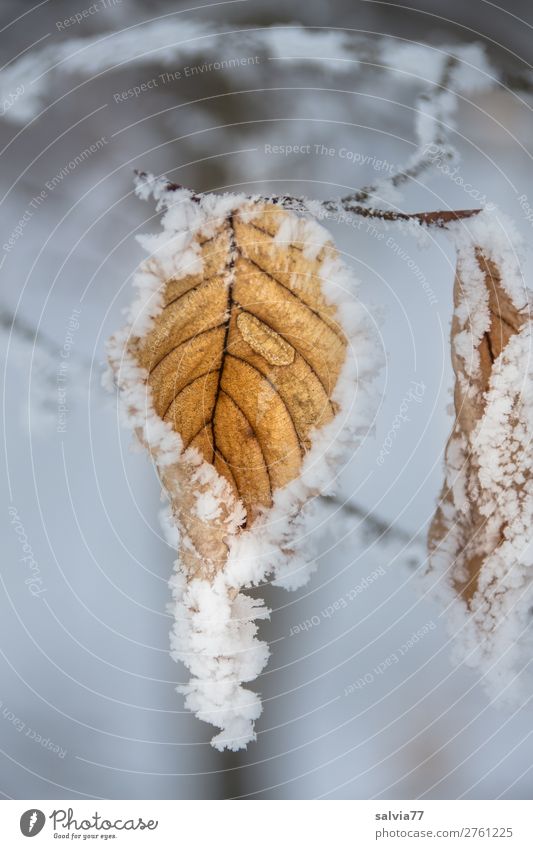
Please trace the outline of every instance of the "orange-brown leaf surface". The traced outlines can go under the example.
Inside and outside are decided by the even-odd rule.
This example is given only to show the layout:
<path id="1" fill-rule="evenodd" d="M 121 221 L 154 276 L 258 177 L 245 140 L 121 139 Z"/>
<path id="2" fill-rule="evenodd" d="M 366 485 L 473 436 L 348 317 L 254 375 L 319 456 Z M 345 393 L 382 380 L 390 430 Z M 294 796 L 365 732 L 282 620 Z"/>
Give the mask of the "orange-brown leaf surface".
<path id="1" fill-rule="evenodd" d="M 225 478 L 246 507 L 248 527 L 260 508 L 271 505 L 273 492 L 298 476 L 313 430 L 326 424 L 336 412 L 331 396 L 346 355 L 346 339 L 337 319 L 335 306 L 325 300 L 317 268 L 326 255 L 336 255 L 331 243 L 322 248 L 314 259 L 308 258 L 300 245 L 280 243 L 274 238 L 282 222 L 293 214 L 266 204 L 255 216 L 236 213 L 222 221 L 211 238 L 199 240 L 203 273 L 164 281 L 163 309 L 155 318 L 148 334 L 131 342 L 131 350 L 138 364 L 147 370 L 154 409 L 181 436 L 184 448 L 193 447 Z"/>

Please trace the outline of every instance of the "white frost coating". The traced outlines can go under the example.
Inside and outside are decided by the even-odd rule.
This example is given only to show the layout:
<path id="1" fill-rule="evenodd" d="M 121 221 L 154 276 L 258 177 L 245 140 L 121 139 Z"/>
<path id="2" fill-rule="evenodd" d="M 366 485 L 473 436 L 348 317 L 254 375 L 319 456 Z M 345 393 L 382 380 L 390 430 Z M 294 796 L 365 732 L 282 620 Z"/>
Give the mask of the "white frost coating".
<path id="1" fill-rule="evenodd" d="M 276 584 L 294 589 L 304 584 L 315 567 L 308 540 L 316 522 L 316 495 L 333 491 L 341 464 L 351 456 L 371 426 L 377 399 L 371 384 L 381 365 L 382 357 L 372 323 L 356 296 L 357 283 L 340 259 L 324 258 L 319 267 L 325 298 L 338 306 L 338 320 L 349 341 L 348 353 L 332 397 L 340 409 L 334 420 L 314 435 L 299 477 L 274 493 L 272 508 L 265 509 L 249 530 L 240 530 L 245 514 L 240 501 L 231 506 L 226 521 L 228 560 L 212 580 L 188 576 L 178 559 L 170 584 L 173 600 L 171 609 L 175 622 L 171 636 L 171 657 L 184 663 L 191 673 L 191 680 L 177 689 L 185 695 L 185 703 L 197 716 L 221 729 L 211 742 L 216 749 L 239 749 L 255 738 L 254 722 L 261 713 L 260 697 L 242 685 L 259 676 L 269 656 L 268 646 L 257 638 L 257 620 L 270 616 L 262 600 L 248 598 L 241 589 L 266 581 L 271 574 Z M 195 450 L 182 451 L 180 436 L 154 413 L 145 373 L 126 350 L 131 335 L 146 334 L 161 307 L 162 287 L 170 272 L 174 277 L 189 273 L 189 267 L 200 259 L 193 246 L 196 235 L 208 236 L 220 221 L 233 211 L 248 218 L 254 215 L 253 203 L 239 195 L 197 197 L 182 189 L 168 190 L 166 181 L 142 176 L 137 192 L 143 197 L 154 196 L 163 215 L 161 236 L 142 241 L 154 251 L 135 277 L 139 294 L 129 314 L 129 325 L 112 339 L 107 350 L 119 391 L 124 420 L 136 430 L 163 474 L 187 466 L 194 492 L 192 512 L 199 521 L 217 521 L 228 512 L 229 485 Z M 282 225 L 275 241 L 294 241 L 306 256 L 317 257 L 331 237 L 318 223 L 296 218 L 296 224 Z M 194 543 L 183 527 L 172 531 L 172 513 L 167 509 L 162 516 L 166 537 L 174 543 L 180 538 L 181 552 L 194 551 Z"/>
<path id="2" fill-rule="evenodd" d="M 458 248 L 458 269 L 467 286 L 465 297 L 456 306 L 456 314 L 465 328 L 454 340 L 454 348 L 463 361 L 463 391 L 473 392 L 480 363 L 475 350 L 482 336 L 490 327 L 487 290 L 475 253 L 476 246 L 499 267 L 502 287 L 516 307 L 523 310 L 524 323 L 492 365 L 489 387 L 483 398 L 483 412 L 468 441 L 460 431 L 456 431 L 447 448 L 446 486 L 453 488 L 452 502 L 442 501 L 440 507 L 447 533 L 431 556 L 430 594 L 439 593 L 446 612 L 449 630 L 454 639 L 454 661 L 479 669 L 490 696 L 498 701 L 519 704 L 530 695 L 532 677 L 522 673 L 530 663 L 533 650 L 532 608 L 533 604 L 533 549 L 531 543 L 531 529 L 533 525 L 533 482 L 531 471 L 533 424 L 533 341 L 528 292 L 520 270 L 522 246 L 514 228 L 499 212 L 483 213 L 463 224 L 454 224 L 450 229 Z M 465 582 L 469 577 L 457 559 L 465 544 L 461 531 L 460 512 L 469 513 L 473 500 L 485 523 L 474 542 L 483 561 L 470 607 L 457 594 L 452 581 Z M 474 481 L 467 479 L 467 468 L 476 468 Z"/>
<path id="3" fill-rule="evenodd" d="M 520 332 L 513 337 L 495 365 L 486 400 L 486 411 L 478 424 L 472 442 L 482 487 L 480 509 L 487 519 L 486 534 L 490 540 L 492 516 L 498 518 L 493 551 L 486 556 L 478 581 L 478 586 L 469 611 L 464 602 L 456 597 L 446 578 L 451 556 L 455 557 L 453 518 L 447 547 L 437 553 L 432 565 L 441 576 L 439 591 L 446 606 L 449 631 L 455 636 L 454 661 L 478 668 L 489 693 L 494 699 L 511 704 L 520 704 L 530 695 L 531 675 L 526 680 L 521 673 L 530 662 L 533 652 L 533 633 L 531 611 L 533 599 L 533 553 L 531 545 L 531 529 L 533 525 L 533 482 L 531 476 L 531 440 L 533 432 L 533 378 L 531 325 L 527 322 Z M 458 444 L 455 464 L 459 469 L 465 461 L 464 445 Z M 499 529 L 504 522 L 503 540 L 498 545 Z"/>
<path id="4" fill-rule="evenodd" d="M 120 393 L 120 405 L 119 409 L 122 424 L 135 430 L 141 439 L 157 456 L 158 465 L 169 465 L 182 450 L 182 440 L 170 425 L 162 421 L 153 409 L 146 381 L 147 377 L 146 371 L 138 366 L 134 359 L 125 350 L 131 335 L 130 328 L 126 327 L 111 338 L 107 346 L 107 352 L 112 374 Z M 109 377 L 107 373 L 103 379 L 103 386 L 109 386 Z"/>
<path id="5" fill-rule="evenodd" d="M 359 65 L 359 61 L 354 50 L 354 41 L 345 32 L 324 30 L 320 31 L 312 29 L 308 30 L 295 25 L 286 27 L 282 26 L 266 28 L 253 36 L 257 41 L 258 45 L 266 45 L 270 54 L 285 61 L 294 59 L 309 60 L 315 63 L 325 63 L 330 70 L 348 74 L 353 73 Z"/>
<path id="6" fill-rule="evenodd" d="M 302 248 L 303 254 L 306 259 L 313 260 L 317 257 L 321 250 L 327 242 L 331 240 L 330 235 L 326 229 L 318 224 L 316 221 L 293 216 L 284 220 L 278 230 L 274 239 L 275 244 L 293 244 Z"/>
<path id="7" fill-rule="evenodd" d="M 464 329 L 455 336 L 454 343 L 455 352 L 463 359 L 463 369 L 469 376 L 473 376 L 479 367 L 479 354 L 477 349 L 483 335 L 490 325 L 488 295 L 483 273 L 476 256 L 476 248 L 482 249 L 484 256 L 499 268 L 501 275 L 501 285 L 517 309 L 522 309 L 529 303 L 529 296 L 521 268 L 524 258 L 524 247 L 522 238 L 511 220 L 497 209 L 483 211 L 472 218 L 450 224 L 447 229 L 457 249 L 457 268 L 462 280 L 468 281 L 468 295 L 456 305 L 455 313 Z M 463 388 L 467 391 L 467 383 Z"/>
<path id="8" fill-rule="evenodd" d="M 196 505 L 195 507 L 197 516 L 202 519 L 208 521 L 217 518 L 221 515 L 221 510 L 219 500 L 213 493 L 208 491 L 199 493 L 196 499 Z"/>
<path id="9" fill-rule="evenodd" d="M 386 41 L 387 60 L 390 68 L 406 75 L 408 80 L 411 76 L 436 85 L 439 80 L 445 63 L 449 57 L 454 57 L 459 61 L 453 76 L 455 85 L 453 89 L 465 92 L 484 91 L 490 89 L 497 80 L 494 70 L 489 63 L 483 45 L 474 43 L 469 45 L 440 45 L 436 48 L 429 45 L 403 42 L 392 39 Z"/>
<path id="10" fill-rule="evenodd" d="M 222 729 L 212 740 L 212 745 L 220 751 L 226 748 L 237 751 L 256 738 L 252 725 L 262 712 L 260 697 L 240 684 L 256 679 L 268 660 L 269 652 L 268 646 L 254 637 L 258 631 L 254 620 L 268 618 L 269 612 L 260 600 L 251 599 L 240 592 L 232 599 L 224 574 L 219 574 L 212 583 L 198 578 L 188 582 L 176 562 L 176 570 L 169 583 L 174 601 L 172 608 L 175 623 L 171 636 L 171 656 L 185 664 L 193 676 L 189 683 L 178 687 L 178 691 L 184 693 L 186 706 L 201 719 Z"/>
<path id="11" fill-rule="evenodd" d="M 169 546 L 175 550 L 178 548 L 180 540 L 179 530 L 173 519 L 172 513 L 168 502 L 159 512 L 159 519 L 165 540 Z"/>
<path id="12" fill-rule="evenodd" d="M 474 244 L 482 248 L 486 257 L 497 265 L 501 272 L 503 286 L 517 309 L 523 308 L 529 301 L 529 296 L 521 268 L 523 264 L 525 251 L 524 241 L 511 219 L 497 208 L 484 210 L 476 216 L 449 224 L 447 228 L 460 254 L 465 256 L 469 253 L 473 264 L 473 248 Z M 476 274 L 473 265 L 468 274 Z"/>

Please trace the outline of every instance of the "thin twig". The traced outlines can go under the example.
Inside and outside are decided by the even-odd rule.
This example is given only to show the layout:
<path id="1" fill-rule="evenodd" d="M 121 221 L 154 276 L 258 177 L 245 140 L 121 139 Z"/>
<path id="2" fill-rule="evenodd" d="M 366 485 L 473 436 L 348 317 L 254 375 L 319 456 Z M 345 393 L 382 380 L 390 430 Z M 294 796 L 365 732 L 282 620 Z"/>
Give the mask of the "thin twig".
<path id="1" fill-rule="evenodd" d="M 442 210 L 407 213 L 362 206 L 345 206 L 345 199 L 328 200 L 321 202 L 315 202 L 303 197 L 296 197 L 288 195 L 273 195 L 271 196 L 249 196 L 250 200 L 261 203 L 277 205 L 289 210 L 313 215 L 317 215 L 317 208 L 328 213 L 338 214 L 347 211 L 351 214 L 389 222 L 406 221 L 418 221 L 421 225 L 438 227 L 443 228 L 455 221 L 470 218 L 482 212 L 481 208 L 453 210 Z M 165 187 L 167 191 L 175 191 L 186 189 L 183 185 L 167 181 Z M 148 182 L 152 179 L 145 171 L 135 171 L 138 182 Z M 194 192 L 189 195 L 190 200 L 200 203 L 205 193 L 198 193 Z"/>
<path id="2" fill-rule="evenodd" d="M 41 354 L 54 361 L 60 356 L 61 348 L 54 339 L 36 328 L 25 319 L 13 313 L 10 308 L 0 303 L 0 330 L 12 335 L 12 338 L 22 341 L 35 350 L 36 355 Z M 93 362 L 89 358 L 78 355 L 72 357 L 77 366 L 89 370 Z"/>
<path id="3" fill-rule="evenodd" d="M 337 496 L 320 496 L 321 501 L 325 504 L 332 505 L 355 518 L 360 519 L 364 524 L 364 530 L 368 532 L 372 537 L 379 538 L 393 538 L 406 545 L 412 546 L 417 544 L 425 548 L 425 543 L 418 537 L 411 534 L 406 530 L 390 524 L 383 519 L 370 512 L 364 508 L 352 502 Z"/>
<path id="4" fill-rule="evenodd" d="M 442 210 L 407 213 L 362 206 L 354 206 L 344 207 L 344 202 L 342 198 L 338 201 L 327 201 L 321 204 L 327 211 L 337 214 L 343 210 L 355 215 L 391 222 L 402 221 L 418 221 L 421 225 L 428 226 L 445 227 L 452 222 L 472 217 L 482 212 L 482 208 L 453 210 Z M 304 198 L 289 199 L 272 197 L 273 198 L 264 198 L 265 202 L 278 203 L 286 208 L 302 212 L 310 213 L 309 204 Z M 291 200 L 297 203 L 291 205 Z M 287 200 L 287 205 L 283 202 Z"/>

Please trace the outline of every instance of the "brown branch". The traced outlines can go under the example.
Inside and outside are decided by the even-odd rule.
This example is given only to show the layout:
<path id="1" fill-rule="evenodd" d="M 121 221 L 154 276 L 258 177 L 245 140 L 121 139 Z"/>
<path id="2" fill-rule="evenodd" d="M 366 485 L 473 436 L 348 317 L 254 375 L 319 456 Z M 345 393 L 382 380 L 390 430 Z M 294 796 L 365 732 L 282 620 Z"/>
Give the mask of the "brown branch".
<path id="1" fill-rule="evenodd" d="M 363 217 L 368 217 L 391 222 L 400 221 L 416 221 L 425 226 L 445 227 L 449 224 L 455 221 L 470 218 L 482 212 L 481 208 L 475 209 L 443 210 L 409 213 L 397 212 L 393 210 L 384 210 L 366 207 L 357 206 L 350 209 L 350 212 Z"/>
<path id="2" fill-rule="evenodd" d="M 453 210 L 441 210 L 409 213 L 386 210 L 363 206 L 345 206 L 345 199 L 321 201 L 318 206 L 327 212 L 337 213 L 344 211 L 363 217 L 376 219 L 388 222 L 407 221 L 417 221 L 423 226 L 444 228 L 452 222 L 470 218 L 482 212 L 482 208 Z M 250 199 L 261 203 L 278 205 L 286 209 L 307 214 L 316 215 L 309 200 L 303 197 L 296 197 L 288 195 L 274 195 L 270 196 L 250 196 Z M 174 191 L 185 189 L 183 185 L 167 181 L 166 185 L 167 191 Z M 148 181 L 148 174 L 143 171 L 134 171 L 139 182 Z M 192 193 L 190 197 L 193 201 L 200 202 L 202 198 L 203 193 Z"/>
<path id="3" fill-rule="evenodd" d="M 441 210 L 410 213 L 400 212 L 393 210 L 386 210 L 358 205 L 352 206 L 350 202 L 342 199 L 324 201 L 319 204 L 325 211 L 337 214 L 344 211 L 358 216 L 377 219 L 390 222 L 403 221 L 417 221 L 421 224 L 427 226 L 445 227 L 454 221 L 473 217 L 481 212 L 482 208 L 454 210 Z M 266 203 L 278 204 L 284 208 L 303 213 L 314 214 L 310 203 L 307 198 L 287 196 L 269 196 L 256 198 L 256 200 Z"/>

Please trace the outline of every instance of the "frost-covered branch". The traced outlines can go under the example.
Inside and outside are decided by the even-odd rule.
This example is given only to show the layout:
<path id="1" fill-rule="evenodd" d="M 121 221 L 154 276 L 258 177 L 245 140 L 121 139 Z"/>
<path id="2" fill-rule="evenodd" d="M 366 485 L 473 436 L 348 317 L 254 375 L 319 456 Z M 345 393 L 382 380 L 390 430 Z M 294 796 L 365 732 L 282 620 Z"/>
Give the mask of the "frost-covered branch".
<path id="1" fill-rule="evenodd" d="M 249 201 L 276 205 L 290 211 L 307 214 L 320 220 L 332 216 L 341 216 L 343 212 L 392 223 L 399 222 L 419 224 L 423 226 L 443 228 L 454 222 L 473 217 L 481 213 L 482 209 L 442 210 L 424 212 L 408 213 L 362 206 L 354 206 L 344 198 L 319 201 L 285 194 L 283 195 L 248 195 Z M 207 195 L 188 190 L 181 185 L 142 171 L 136 171 L 136 185 L 142 191 L 150 191 L 152 186 L 158 185 L 161 191 L 187 191 L 189 199 L 198 204 Z"/>
<path id="2" fill-rule="evenodd" d="M 107 72 L 123 71 L 126 67 L 153 65 L 164 67 L 175 61 L 205 61 L 206 55 L 219 61 L 204 64 L 230 76 L 243 69 L 239 61 L 220 58 L 220 51 L 242 57 L 243 48 L 255 53 L 258 61 L 247 66 L 247 73 L 264 88 L 266 73 L 273 74 L 278 63 L 303 64 L 326 69 L 332 74 L 353 76 L 362 70 L 391 75 L 397 84 L 424 84 L 425 90 L 415 99 L 414 114 L 416 149 L 407 163 L 382 181 L 349 194 L 342 199 L 342 208 L 351 210 L 355 204 L 398 201 L 397 189 L 429 172 L 437 160 L 452 160 L 456 155 L 449 136 L 453 126 L 453 116 L 460 98 L 495 87 L 499 81 L 498 75 L 488 63 L 482 47 L 478 45 L 444 45 L 439 48 L 402 42 L 388 37 L 362 38 L 340 29 L 305 28 L 301 26 L 243 27 L 239 30 L 219 28 L 189 18 L 164 16 L 164 19 L 134 25 L 121 30 L 46 46 L 23 56 L 6 67 L 0 81 L 0 99 L 10 107 L 2 113 L 8 121 L 23 122 L 34 117 L 49 99 L 53 82 L 59 75 L 82 75 L 88 81 Z"/>

